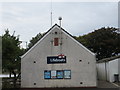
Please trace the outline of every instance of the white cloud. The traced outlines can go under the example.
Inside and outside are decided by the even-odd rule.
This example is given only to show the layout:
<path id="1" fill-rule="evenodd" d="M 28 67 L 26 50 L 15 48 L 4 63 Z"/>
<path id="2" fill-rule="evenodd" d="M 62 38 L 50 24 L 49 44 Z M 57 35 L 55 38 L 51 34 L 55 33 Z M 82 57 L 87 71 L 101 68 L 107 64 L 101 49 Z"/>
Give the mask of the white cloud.
<path id="1" fill-rule="evenodd" d="M 58 18 L 60 16 L 62 16 L 63 20 L 62 19 L 62 24 L 63 28 L 64 28 L 73 35 L 81 35 L 90 32 L 95 29 L 104 26 L 112 26 L 117 27 L 117 17 L 118 15 L 117 6 L 118 8 L 117 3 L 111 2 L 112 3 L 107 2 L 103 3 L 97 2 L 96 3 L 90 2 L 85 3 L 85 2 L 78 3 L 72 2 L 74 3 L 63 2 L 65 3 L 53 3 L 53 8 L 52 6 L 53 14 L 53 24 L 58 23 L 59 25 Z M 2 11 L 0 8 L 0 16 L 2 13 L 2 28 L 0 25 L 0 29 L 1 29 L 0 33 L 1 35 L 4 31 L 4 29 L 9 28 L 11 33 L 13 33 L 14 29 L 16 32 L 16 34 L 20 34 L 20 39 L 26 41 L 28 41 L 34 36 L 40 32 L 44 32 L 48 30 L 50 27 L 50 10 L 51 12 L 50 5 L 52 4 L 48 3 L 44 3 L 32 2 L 28 3 L 24 2 L 20 3 L 16 2 L 18 3 L 2 3 Z"/>
<path id="2" fill-rule="evenodd" d="M 118 2 L 120 0 L 68 0 L 70 1 L 66 0 L 52 0 L 54 2 Z M 51 2 L 51 0 L 2 0 L 0 2 Z"/>

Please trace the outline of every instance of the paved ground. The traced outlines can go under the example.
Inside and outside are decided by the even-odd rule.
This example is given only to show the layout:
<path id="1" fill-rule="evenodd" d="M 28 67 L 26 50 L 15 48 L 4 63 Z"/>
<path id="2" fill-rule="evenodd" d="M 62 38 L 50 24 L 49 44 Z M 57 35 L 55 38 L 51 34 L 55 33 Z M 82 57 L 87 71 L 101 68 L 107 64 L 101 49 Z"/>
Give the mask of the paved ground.
<path id="1" fill-rule="evenodd" d="M 117 84 L 120 88 L 120 82 L 116 82 L 115 84 Z"/>
<path id="2" fill-rule="evenodd" d="M 112 83 L 104 81 L 98 81 L 98 88 L 120 88 L 120 86 L 115 83 Z"/>
<path id="3" fill-rule="evenodd" d="M 119 85 L 120 83 L 112 83 L 104 81 L 98 81 L 98 87 L 96 88 L 46 88 L 42 89 L 36 88 L 26 89 L 28 88 L 23 88 L 17 89 L 19 88 L 15 89 L 1 89 L 4 90 L 120 90 L 120 86 Z M 118 84 L 118 85 L 117 86 L 117 84 Z"/>

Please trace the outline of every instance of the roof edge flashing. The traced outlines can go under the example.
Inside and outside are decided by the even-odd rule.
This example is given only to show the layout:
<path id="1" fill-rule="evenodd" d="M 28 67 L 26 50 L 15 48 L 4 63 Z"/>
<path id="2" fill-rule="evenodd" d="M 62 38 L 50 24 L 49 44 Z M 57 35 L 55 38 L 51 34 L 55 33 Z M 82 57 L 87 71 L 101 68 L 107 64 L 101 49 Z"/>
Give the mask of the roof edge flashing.
<path id="1" fill-rule="evenodd" d="M 58 28 L 57 24 L 54 25 L 49 29 L 47 34 L 42 37 L 36 44 L 29 49 L 26 53 L 21 56 L 21 58 L 25 57 L 30 51 L 38 45 L 38 43 L 40 43 L 43 39 L 44 41 L 44 39 L 54 28 Z"/>

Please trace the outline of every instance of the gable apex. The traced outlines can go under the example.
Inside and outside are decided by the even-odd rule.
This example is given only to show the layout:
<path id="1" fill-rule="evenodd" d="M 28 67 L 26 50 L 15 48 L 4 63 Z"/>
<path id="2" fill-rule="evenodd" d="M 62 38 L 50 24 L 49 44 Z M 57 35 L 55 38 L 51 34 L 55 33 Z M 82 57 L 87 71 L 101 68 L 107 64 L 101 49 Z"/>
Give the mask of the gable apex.
<path id="1" fill-rule="evenodd" d="M 54 30 L 56 29 L 54 28 L 57 28 L 65 34 L 70 38 L 76 43 L 83 48 L 88 52 L 95 56 L 95 54 L 88 49 L 76 40 L 75 40 L 71 34 L 70 34 L 60 26 L 58 24 L 54 24 L 45 34 L 37 43 L 33 46 L 23 55 L 20 57 L 23 58 L 25 56 L 34 48 L 43 40 L 44 40 L 44 38 Z"/>
<path id="2" fill-rule="evenodd" d="M 44 36 L 34 45 L 24 54 L 20 57 L 23 58 L 25 56 L 34 48 L 47 36 L 53 29 L 54 31 L 54 27 L 55 29 L 56 27 L 60 29 L 61 28 L 58 24 L 54 24 L 45 34 L 46 35 L 42 35 Z"/>

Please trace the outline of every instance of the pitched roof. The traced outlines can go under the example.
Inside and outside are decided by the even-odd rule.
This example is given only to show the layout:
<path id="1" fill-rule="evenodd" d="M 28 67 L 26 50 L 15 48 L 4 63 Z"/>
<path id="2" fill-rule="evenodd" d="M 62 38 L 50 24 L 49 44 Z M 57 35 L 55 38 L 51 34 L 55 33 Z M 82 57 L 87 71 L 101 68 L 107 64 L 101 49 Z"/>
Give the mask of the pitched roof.
<path id="1" fill-rule="evenodd" d="M 44 39 L 44 37 L 46 37 L 52 29 L 56 26 L 59 28 L 69 36 L 73 39 L 71 40 L 73 40 L 87 51 L 93 55 L 96 55 L 88 49 L 76 40 L 74 39 L 72 35 L 65 30 L 60 26 L 56 24 L 52 26 L 45 34 L 37 43 L 33 46 L 23 55 L 20 57 L 22 58 L 27 55 L 30 51 L 38 45 L 38 43 Z"/>

